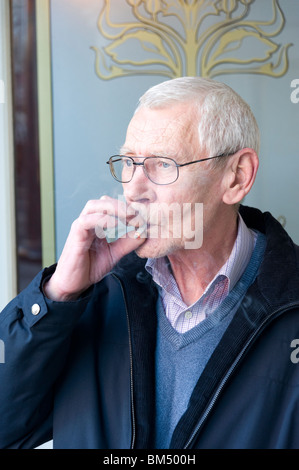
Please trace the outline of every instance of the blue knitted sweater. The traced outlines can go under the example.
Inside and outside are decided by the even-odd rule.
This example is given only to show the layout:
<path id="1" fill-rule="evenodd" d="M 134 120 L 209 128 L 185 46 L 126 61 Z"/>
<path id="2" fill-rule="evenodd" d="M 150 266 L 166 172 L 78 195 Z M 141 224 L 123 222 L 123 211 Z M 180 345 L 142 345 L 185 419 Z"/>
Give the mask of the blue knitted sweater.
<path id="1" fill-rule="evenodd" d="M 233 317 L 247 290 L 256 277 L 263 255 L 266 243 L 264 234 L 259 233 L 253 253 L 245 271 L 233 289 L 216 310 L 198 325 L 185 333 L 179 333 L 171 325 L 165 315 L 161 301 L 158 301 L 157 308 L 158 321 L 156 355 L 156 426 L 155 447 L 160 449 L 169 447 L 174 428 L 188 407 L 189 399 L 200 375 Z"/>

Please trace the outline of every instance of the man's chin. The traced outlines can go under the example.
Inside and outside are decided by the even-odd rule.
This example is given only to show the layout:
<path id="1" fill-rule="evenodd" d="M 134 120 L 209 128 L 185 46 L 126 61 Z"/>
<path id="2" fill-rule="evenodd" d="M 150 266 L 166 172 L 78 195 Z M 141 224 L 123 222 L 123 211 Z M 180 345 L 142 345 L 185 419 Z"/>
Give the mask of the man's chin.
<path id="1" fill-rule="evenodd" d="M 157 239 L 153 239 L 147 238 L 143 244 L 138 247 L 135 251 L 139 258 L 159 258 L 167 255 L 171 253 L 175 248 L 168 240 Z"/>

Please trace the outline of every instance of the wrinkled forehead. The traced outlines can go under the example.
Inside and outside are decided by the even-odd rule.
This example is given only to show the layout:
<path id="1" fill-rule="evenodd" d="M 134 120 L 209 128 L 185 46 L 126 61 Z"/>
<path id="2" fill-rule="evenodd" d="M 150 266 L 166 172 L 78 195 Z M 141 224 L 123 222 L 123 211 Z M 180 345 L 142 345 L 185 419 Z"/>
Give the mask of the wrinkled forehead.
<path id="1" fill-rule="evenodd" d="M 128 127 L 124 148 L 129 149 L 135 154 L 155 153 L 159 150 L 164 149 L 173 154 L 178 152 L 183 147 L 190 147 L 198 146 L 198 142 L 197 117 L 194 109 L 191 105 L 183 104 L 160 109 L 156 108 L 152 109 L 148 108 L 140 108 L 133 117 Z"/>

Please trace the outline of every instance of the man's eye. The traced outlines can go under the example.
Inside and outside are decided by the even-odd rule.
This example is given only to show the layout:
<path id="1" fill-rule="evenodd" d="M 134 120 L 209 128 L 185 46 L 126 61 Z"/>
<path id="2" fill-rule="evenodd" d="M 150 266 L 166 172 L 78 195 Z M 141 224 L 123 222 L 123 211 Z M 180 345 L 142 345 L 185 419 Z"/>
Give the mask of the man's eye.
<path id="1" fill-rule="evenodd" d="M 169 162 L 162 160 L 158 162 L 158 167 L 162 169 L 168 169 L 172 166 L 171 165 Z"/>
<path id="2" fill-rule="evenodd" d="M 127 167 L 132 167 L 133 163 L 132 160 L 128 159 L 124 160 L 124 166 Z"/>

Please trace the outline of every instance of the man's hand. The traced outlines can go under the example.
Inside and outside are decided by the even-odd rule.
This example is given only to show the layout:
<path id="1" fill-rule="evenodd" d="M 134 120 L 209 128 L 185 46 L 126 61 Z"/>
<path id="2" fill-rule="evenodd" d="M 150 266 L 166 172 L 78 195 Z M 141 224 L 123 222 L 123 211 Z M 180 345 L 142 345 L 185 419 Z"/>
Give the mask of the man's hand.
<path id="1" fill-rule="evenodd" d="M 128 207 L 125 203 L 107 196 L 104 196 L 98 200 L 89 201 L 78 218 L 73 223 L 55 272 L 51 278 L 44 286 L 44 291 L 47 297 L 53 300 L 60 301 L 74 300 L 83 292 L 93 284 L 102 279 L 123 256 L 136 249 L 146 240 L 144 234 L 140 237 L 134 238 L 135 231 L 131 232 L 112 243 L 107 242 L 105 236 L 105 229 L 116 226 L 119 218 L 126 225 L 130 225 L 137 229 L 141 227 L 144 223 L 140 215 Z"/>

